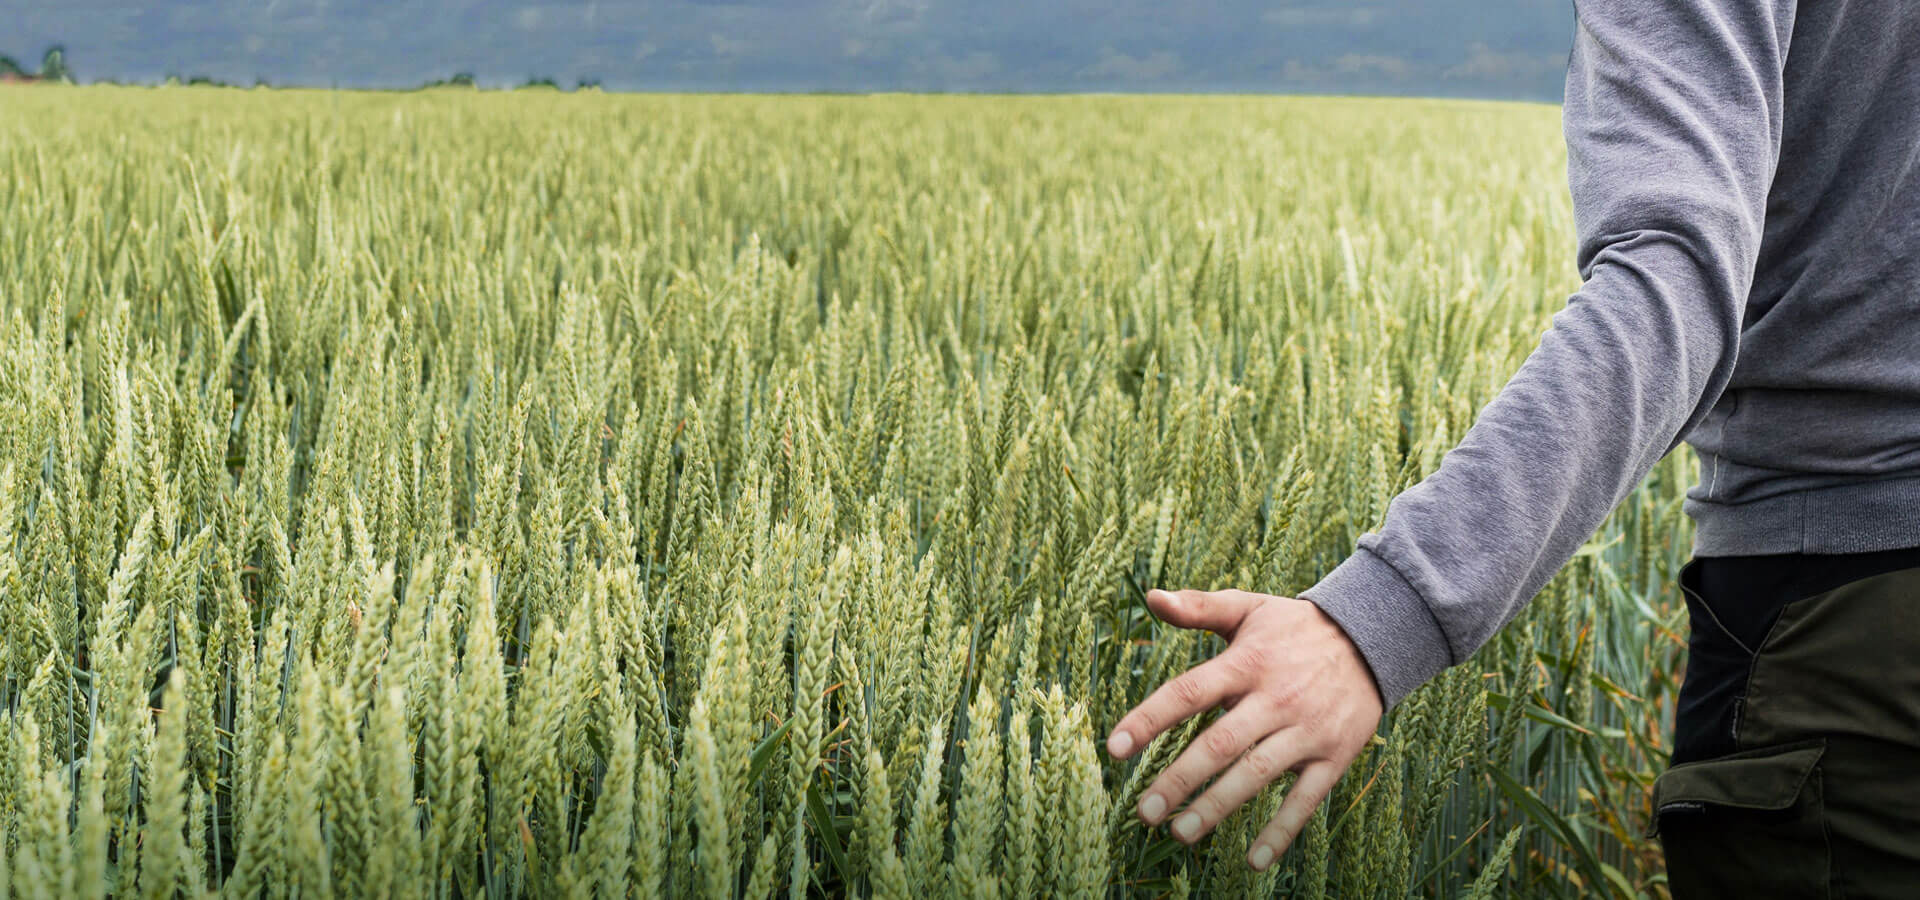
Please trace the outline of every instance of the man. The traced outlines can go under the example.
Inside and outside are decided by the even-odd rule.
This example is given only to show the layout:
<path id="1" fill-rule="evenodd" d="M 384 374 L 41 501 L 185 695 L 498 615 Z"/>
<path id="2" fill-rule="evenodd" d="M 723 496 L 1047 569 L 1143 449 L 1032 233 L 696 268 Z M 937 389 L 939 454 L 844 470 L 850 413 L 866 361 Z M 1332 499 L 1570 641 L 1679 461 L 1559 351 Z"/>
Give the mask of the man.
<path id="1" fill-rule="evenodd" d="M 1355 553 L 1298 600 L 1236 592 L 1150 592 L 1148 602 L 1168 624 L 1211 629 L 1230 639 L 1228 650 L 1165 685 L 1116 725 L 1108 750 L 1125 758 L 1189 715 L 1231 707 L 1142 794 L 1138 815 L 1192 842 L 1283 771 L 1300 776 L 1247 858 L 1262 869 L 1283 852 L 1392 706 L 1436 673 L 1467 658 L 1543 586 L 1662 455 L 1687 439 L 1702 463 L 1685 508 L 1697 525 L 1692 559 L 1680 577 L 1693 622 L 1689 661 L 1676 716 L 1673 763 L 1652 794 L 1675 897 L 1909 894 L 1920 887 L 1920 567 L 1920 433 L 1920 5 L 1906 0 L 1587 0 L 1579 3 L 1563 111 L 1582 285 L 1520 370 L 1433 475 L 1395 499 L 1380 531 L 1363 536 Z"/>

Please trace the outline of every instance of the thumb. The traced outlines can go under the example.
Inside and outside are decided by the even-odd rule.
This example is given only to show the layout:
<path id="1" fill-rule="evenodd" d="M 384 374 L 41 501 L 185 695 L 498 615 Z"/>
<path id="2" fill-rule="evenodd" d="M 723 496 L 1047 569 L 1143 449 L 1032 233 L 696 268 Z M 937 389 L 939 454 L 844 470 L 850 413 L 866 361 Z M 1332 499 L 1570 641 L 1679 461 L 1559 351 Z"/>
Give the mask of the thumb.
<path id="1" fill-rule="evenodd" d="M 1223 591 L 1213 592 L 1193 590 L 1170 591 L 1155 589 L 1147 592 L 1146 599 L 1150 609 L 1161 620 L 1179 627 L 1205 629 L 1229 638 L 1246 616 L 1258 603 L 1258 596 L 1241 591 Z"/>

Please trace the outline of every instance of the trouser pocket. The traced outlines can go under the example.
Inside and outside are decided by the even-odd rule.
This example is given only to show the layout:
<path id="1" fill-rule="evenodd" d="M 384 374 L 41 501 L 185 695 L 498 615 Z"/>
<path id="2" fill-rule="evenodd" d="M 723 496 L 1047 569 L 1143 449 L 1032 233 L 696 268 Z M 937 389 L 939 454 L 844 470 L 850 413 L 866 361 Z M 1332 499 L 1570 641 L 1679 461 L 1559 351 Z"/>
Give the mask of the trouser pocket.
<path id="1" fill-rule="evenodd" d="M 1828 840 L 1820 762 L 1826 742 L 1815 740 L 1779 746 L 1758 748 L 1717 758 L 1673 766 L 1654 781 L 1651 836 L 1659 837 L 1666 859 L 1673 900 L 1732 897 L 1828 898 L 1830 889 L 1831 852 Z"/>

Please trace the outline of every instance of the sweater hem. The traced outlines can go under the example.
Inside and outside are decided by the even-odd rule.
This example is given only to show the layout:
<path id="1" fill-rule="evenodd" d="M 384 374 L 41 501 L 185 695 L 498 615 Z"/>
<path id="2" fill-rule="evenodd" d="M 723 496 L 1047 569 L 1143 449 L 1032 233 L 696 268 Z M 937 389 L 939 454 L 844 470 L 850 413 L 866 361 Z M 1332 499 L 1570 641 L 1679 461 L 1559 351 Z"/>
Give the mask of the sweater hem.
<path id="1" fill-rule="evenodd" d="M 1920 476 L 1797 491 L 1739 504 L 1725 504 L 1688 498 L 1682 507 L 1696 525 L 1692 554 L 1705 557 L 1792 554 L 1826 555 L 1880 551 L 1920 546 Z"/>

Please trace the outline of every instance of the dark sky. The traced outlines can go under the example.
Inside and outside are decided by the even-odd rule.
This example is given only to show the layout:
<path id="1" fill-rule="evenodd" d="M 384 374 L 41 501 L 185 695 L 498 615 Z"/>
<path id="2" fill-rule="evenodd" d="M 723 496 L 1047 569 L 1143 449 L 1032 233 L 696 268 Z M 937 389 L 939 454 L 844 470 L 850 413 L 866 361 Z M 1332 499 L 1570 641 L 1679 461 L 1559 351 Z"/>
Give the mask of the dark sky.
<path id="1" fill-rule="evenodd" d="M 65 44 L 69 64 L 81 80 L 157 81 L 170 74 L 252 83 L 403 87 L 466 70 L 495 86 L 546 76 L 568 86 L 583 78 L 599 79 L 610 89 L 687 90 L 1209 91 L 1383 93 L 1558 100 L 1573 31 L 1572 0 L 972 0 L 437 0 L 185 0 L 139 4 L 118 0 L 0 0 L 0 49 L 34 68 L 48 44 Z"/>

